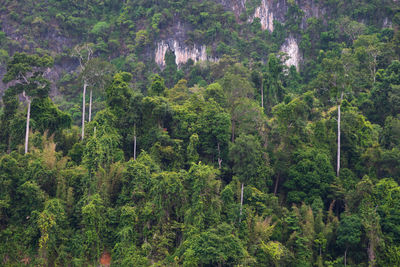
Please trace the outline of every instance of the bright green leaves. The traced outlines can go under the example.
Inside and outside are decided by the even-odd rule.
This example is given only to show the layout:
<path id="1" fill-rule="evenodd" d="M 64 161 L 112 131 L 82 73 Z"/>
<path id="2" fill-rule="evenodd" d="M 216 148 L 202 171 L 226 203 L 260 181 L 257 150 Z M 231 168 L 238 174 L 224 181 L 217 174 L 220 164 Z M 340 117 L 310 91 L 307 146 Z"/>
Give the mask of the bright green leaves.
<path id="1" fill-rule="evenodd" d="M 245 257 L 246 253 L 239 238 L 232 234 L 233 228 L 229 225 L 224 223 L 201 233 L 194 233 L 185 241 L 183 245 L 186 249 L 183 255 L 183 266 L 197 266 L 205 264 L 206 265 L 231 265 L 238 264 Z"/>
<path id="2" fill-rule="evenodd" d="M 102 200 L 98 194 L 94 194 L 96 195 L 89 196 L 87 200 L 87 204 L 82 207 L 82 221 L 83 227 L 82 231 L 83 245 L 83 250 L 85 255 L 88 259 L 92 261 L 99 258 L 103 248 L 103 238 L 106 233 L 106 222 L 104 216 L 105 212 L 105 208 Z"/>
<path id="3" fill-rule="evenodd" d="M 104 21 L 100 21 L 96 23 L 90 31 L 91 34 L 95 36 L 106 36 L 108 31 L 110 27 L 109 23 L 108 23 Z"/>
<path id="4" fill-rule="evenodd" d="M 188 204 L 185 209 L 185 225 L 187 225 L 187 230 L 196 229 L 201 230 L 217 224 L 220 220 L 221 205 L 221 201 L 218 196 L 221 189 L 221 181 L 217 179 L 217 171 L 212 167 L 200 163 L 198 164 L 193 164 L 188 173 L 185 183 L 187 187 L 187 193 L 189 197 Z"/>
<path id="5" fill-rule="evenodd" d="M 106 89 L 107 103 L 111 109 L 112 109 L 116 116 L 120 116 L 122 112 L 126 110 L 129 102 L 130 92 L 129 84 L 128 84 L 132 77 L 130 73 L 122 72 L 114 75 L 114 77 L 111 86 Z"/>
<path id="6" fill-rule="evenodd" d="M 87 165 L 90 175 L 97 171 L 99 167 L 103 168 L 108 170 L 111 164 L 122 159 L 123 152 L 119 148 L 120 140 L 120 136 L 115 128 L 113 127 L 116 120 L 116 118 L 110 110 L 107 109 L 97 113 L 95 119 L 88 130 L 92 131 L 92 135 L 89 137 L 84 154 L 83 162 Z"/>
<path id="7" fill-rule="evenodd" d="M 162 172 L 157 174 L 152 177 L 153 182 L 153 186 L 151 192 L 152 198 L 156 205 L 158 216 L 161 220 L 178 220 L 183 218 L 183 207 L 185 203 L 185 194 L 183 185 L 183 181 L 185 176 L 185 172 L 176 173 L 174 172 Z"/>
<path id="8" fill-rule="evenodd" d="M 41 76 L 43 75 L 44 69 L 53 66 L 53 59 L 49 56 L 45 56 L 41 57 L 37 55 L 31 55 L 24 53 L 15 53 L 13 57 L 8 64 L 7 68 L 7 72 L 3 79 L 4 82 L 7 83 L 13 80 L 17 80 L 21 83 L 29 84 L 35 81 L 44 81 Z M 31 85 L 34 86 L 35 87 L 38 85 Z"/>
<path id="9" fill-rule="evenodd" d="M 37 99 L 39 98 L 33 100 L 31 109 L 32 113 L 32 119 L 35 123 L 35 129 L 43 133 L 47 130 L 49 136 L 56 132 L 60 131 L 71 126 L 71 117 L 69 114 L 62 111 L 57 108 L 51 100 L 47 97 L 48 98 Z"/>
<path id="10" fill-rule="evenodd" d="M 158 75 L 154 75 L 153 79 L 152 80 L 151 86 L 149 89 L 149 95 L 152 96 L 163 96 L 166 89 L 166 87 L 164 83 L 164 80 Z"/>

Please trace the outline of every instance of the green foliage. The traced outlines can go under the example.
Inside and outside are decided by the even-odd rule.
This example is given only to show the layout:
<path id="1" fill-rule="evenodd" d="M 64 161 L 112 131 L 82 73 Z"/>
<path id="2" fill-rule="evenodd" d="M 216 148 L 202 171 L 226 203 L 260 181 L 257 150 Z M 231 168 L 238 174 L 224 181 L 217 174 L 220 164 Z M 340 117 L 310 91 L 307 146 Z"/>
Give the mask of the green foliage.
<path id="1" fill-rule="evenodd" d="M 268 1 L 268 16 L 261 18 L 264 1 L 250 0 L 243 5 L 237 1 L 177 1 L 111 0 L 49 1 L 3 1 L 0 37 L 0 72 L 7 89 L 1 92 L 0 126 L 0 256 L 3 265 L 62 266 L 99 265 L 101 256 L 111 255 L 111 265 L 123 266 L 342 266 L 345 258 L 348 266 L 399 266 L 400 234 L 400 190 L 399 56 L 400 50 L 399 9 L 394 0 L 344 1 L 340 0 L 318 1 Z M 78 93 L 83 79 L 93 94 L 93 119 L 87 124 L 84 139 L 80 138 L 81 99 Z M 296 41 L 301 58 L 299 68 L 287 67 L 280 47 L 290 37 Z M 341 168 L 339 177 L 335 177 L 333 166 L 337 164 L 337 104 L 341 104 Z M 22 143 L 26 126 L 26 105 L 31 99 L 30 152 L 23 156 Z M 161 70 L 154 61 L 154 53 L 166 52 L 158 44 L 173 44 L 164 55 L 165 65 Z M 273 16 L 274 31 L 261 30 L 266 18 L 270 24 Z M 176 65 L 177 56 L 190 59 L 184 64 Z M 82 64 L 78 74 L 76 55 Z M 204 50 L 209 61 L 202 61 Z M 242 183 L 244 187 L 241 207 Z"/>
<path id="2" fill-rule="evenodd" d="M 228 264 L 226 265 L 238 264 L 245 256 L 245 252 L 238 237 L 234 236 L 232 233 L 232 227 L 225 223 L 216 227 L 197 234 L 193 234 L 189 239 L 185 241 L 184 246 L 187 247 L 183 255 L 183 266 L 196 266 L 204 264 L 208 264 L 212 265 L 219 264 Z"/>
<path id="3" fill-rule="evenodd" d="M 90 31 L 90 33 L 94 35 L 95 36 L 106 36 L 107 34 L 108 29 L 109 31 L 110 26 L 107 22 L 103 21 L 98 21 L 100 22 L 96 23 Z"/>
<path id="4" fill-rule="evenodd" d="M 288 201 L 297 203 L 304 202 L 311 204 L 314 200 L 329 195 L 329 185 L 333 182 L 335 175 L 328 155 L 322 151 L 310 148 L 303 148 L 294 154 L 294 165 L 290 167 L 288 180 L 283 185 L 291 191 L 288 194 Z"/>
<path id="5" fill-rule="evenodd" d="M 43 133 L 48 130 L 48 135 L 52 135 L 55 131 L 60 131 L 71 126 L 71 116 L 68 114 L 58 109 L 48 97 L 41 99 L 33 99 L 31 110 L 32 114 L 32 118 L 35 122 L 35 129 L 39 130 L 42 134 Z"/>
<path id="6" fill-rule="evenodd" d="M 360 218 L 356 215 L 348 215 L 343 218 L 342 219 L 338 228 L 338 232 L 337 243 L 343 248 L 351 248 L 357 246 L 361 240 L 361 222 Z"/>

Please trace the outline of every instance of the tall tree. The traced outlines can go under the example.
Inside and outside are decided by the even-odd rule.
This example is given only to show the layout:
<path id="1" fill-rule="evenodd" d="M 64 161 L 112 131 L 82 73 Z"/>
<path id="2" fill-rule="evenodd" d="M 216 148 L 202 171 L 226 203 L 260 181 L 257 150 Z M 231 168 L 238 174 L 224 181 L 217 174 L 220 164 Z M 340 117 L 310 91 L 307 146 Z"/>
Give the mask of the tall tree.
<path id="1" fill-rule="evenodd" d="M 78 58 L 79 62 L 79 66 L 82 74 L 84 74 L 87 66 L 88 61 L 89 62 L 93 55 L 93 51 L 91 45 L 90 45 L 86 43 L 84 45 L 78 46 L 75 47 L 73 55 Z M 82 78 L 83 82 L 83 86 L 82 107 L 82 123 L 81 138 L 83 141 L 84 137 L 85 120 L 86 90 L 88 85 L 88 81 L 87 77 L 83 75 Z"/>
<path id="2" fill-rule="evenodd" d="M 111 73 L 113 72 L 113 66 L 109 63 L 98 58 L 92 58 L 87 61 L 83 70 L 81 74 L 82 79 L 86 82 L 90 89 L 89 104 L 89 112 L 88 121 L 91 122 L 92 112 L 92 107 L 93 89 L 100 91 L 104 90 L 105 85 L 109 81 L 111 77 Z"/>
<path id="3" fill-rule="evenodd" d="M 30 114 L 32 98 L 38 97 L 41 98 L 47 97 L 50 87 L 50 82 L 43 77 L 45 71 L 53 65 L 53 59 L 49 56 L 46 55 L 41 57 L 37 55 L 31 55 L 24 53 L 16 53 L 7 65 L 7 72 L 2 80 L 6 83 L 13 82 L 13 85 L 7 89 L 16 94 L 22 94 L 27 104 L 26 135 L 25 133 L 25 155 L 28 151 Z"/>
<path id="4" fill-rule="evenodd" d="M 360 243 L 361 239 L 361 229 L 362 225 L 361 220 L 358 215 L 348 215 L 344 217 L 343 217 L 338 228 L 337 233 L 337 242 L 339 246 L 345 247 L 344 258 L 344 265 L 347 266 L 347 255 L 348 249 L 354 247 Z"/>
<path id="5" fill-rule="evenodd" d="M 243 198 L 244 184 L 251 182 L 252 179 L 256 179 L 258 169 L 262 161 L 262 153 L 261 146 L 259 142 L 255 136 L 249 135 L 240 135 L 236 140 L 234 144 L 230 148 L 229 155 L 233 162 L 233 171 L 238 177 L 241 182 L 241 186 L 240 215 L 239 220 L 241 220 L 243 202 Z"/>

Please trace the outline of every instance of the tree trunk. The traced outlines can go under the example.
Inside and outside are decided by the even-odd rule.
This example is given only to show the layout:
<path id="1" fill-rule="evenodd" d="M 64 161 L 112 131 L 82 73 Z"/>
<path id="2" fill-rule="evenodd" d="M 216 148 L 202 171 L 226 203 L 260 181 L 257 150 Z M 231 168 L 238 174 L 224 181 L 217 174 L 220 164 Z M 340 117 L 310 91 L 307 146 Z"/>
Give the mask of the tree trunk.
<path id="1" fill-rule="evenodd" d="M 220 157 L 220 146 L 219 141 L 217 145 L 218 151 L 218 161 L 219 169 L 221 169 L 222 159 Z"/>
<path id="2" fill-rule="evenodd" d="M 134 124 L 134 160 L 136 160 L 136 124 Z"/>
<path id="3" fill-rule="evenodd" d="M 279 181 L 279 177 L 280 178 L 278 173 L 276 179 L 275 183 L 274 192 L 274 197 L 277 193 Z"/>
<path id="4" fill-rule="evenodd" d="M 340 128 L 341 124 L 341 105 L 343 98 L 343 93 L 342 91 L 340 101 L 338 105 L 338 117 L 337 124 L 338 122 L 337 129 L 338 140 L 337 147 L 337 177 L 339 177 L 340 171 L 340 156 L 341 148 L 340 150 L 341 142 L 341 132 Z"/>
<path id="5" fill-rule="evenodd" d="M 89 117 L 88 121 L 91 122 L 92 107 L 92 87 L 90 90 L 90 95 L 89 110 Z"/>
<path id="6" fill-rule="evenodd" d="M 240 205 L 240 209 L 239 224 L 241 221 L 242 212 L 243 202 L 243 195 L 244 187 L 244 183 L 242 183 L 241 186 L 241 198 Z"/>
<path id="7" fill-rule="evenodd" d="M 264 108 L 264 100 L 263 85 L 263 79 L 261 74 L 261 107 Z"/>
<path id="8" fill-rule="evenodd" d="M 232 120 L 232 134 L 231 138 L 232 144 L 234 142 L 235 138 L 235 122 L 236 121 Z"/>
<path id="9" fill-rule="evenodd" d="M 84 133 L 85 121 L 85 100 L 87 84 L 85 80 L 84 82 L 83 94 L 82 103 L 82 129 L 81 138 L 83 141 L 84 137 Z"/>
<path id="10" fill-rule="evenodd" d="M 349 249 L 346 248 L 344 256 L 344 266 L 346 267 L 347 265 L 347 250 Z"/>
<path id="11" fill-rule="evenodd" d="M 136 134 L 134 137 L 134 160 L 136 160 Z"/>
<path id="12" fill-rule="evenodd" d="M 11 135 L 9 135 L 8 140 L 8 145 L 7 154 L 10 154 L 11 152 Z"/>
<path id="13" fill-rule="evenodd" d="M 29 133 L 30 115 L 31 101 L 28 96 L 25 95 L 25 91 L 24 90 L 23 95 L 24 95 L 26 100 L 28 104 L 27 115 L 26 127 L 25 144 L 25 154 L 29 153 L 28 152 Z"/>
<path id="14" fill-rule="evenodd" d="M 367 251 L 369 260 L 369 267 L 375 267 L 376 265 L 376 261 L 375 248 L 375 244 L 374 240 L 371 239 L 369 242 Z"/>

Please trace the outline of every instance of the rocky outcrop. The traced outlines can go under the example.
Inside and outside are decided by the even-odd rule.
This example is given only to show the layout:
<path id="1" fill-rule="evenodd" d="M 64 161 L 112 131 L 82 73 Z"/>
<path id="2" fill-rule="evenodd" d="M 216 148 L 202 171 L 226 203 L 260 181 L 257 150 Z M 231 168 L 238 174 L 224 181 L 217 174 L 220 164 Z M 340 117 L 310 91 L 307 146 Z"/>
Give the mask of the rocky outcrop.
<path id="1" fill-rule="evenodd" d="M 246 0 L 217 0 L 216 2 L 220 3 L 225 9 L 230 10 L 234 13 L 237 19 L 239 20 L 239 16 L 246 10 Z"/>
<path id="2" fill-rule="evenodd" d="M 254 14 L 250 17 L 248 21 L 251 22 L 255 19 L 253 18 L 258 18 L 260 19 L 261 27 L 263 30 L 268 30 L 272 32 L 274 28 L 273 27 L 274 16 L 273 9 L 273 1 L 266 0 L 262 0 L 260 6 L 255 9 Z"/>
<path id="3" fill-rule="evenodd" d="M 285 63 L 288 67 L 292 66 L 292 65 L 296 67 L 297 70 L 299 70 L 300 63 L 301 57 L 298 44 L 296 40 L 293 36 L 289 36 L 285 41 L 283 45 L 281 46 L 280 51 L 286 53 L 288 57 L 285 61 Z"/>
<path id="4" fill-rule="evenodd" d="M 275 20 L 282 23 L 285 23 L 286 18 L 289 6 L 289 3 L 285 0 L 281 0 L 277 1 L 273 0 L 261 0 L 261 5 L 256 8 L 253 14 L 249 17 L 248 21 L 251 22 L 256 18 L 260 19 L 262 30 L 269 30 L 271 33 L 274 29 L 273 22 Z M 306 22 L 308 18 L 313 17 L 322 17 L 325 13 L 325 11 L 317 1 L 311 0 L 306 0 L 304 1 L 296 1 L 297 5 L 301 8 L 304 13 L 303 19 L 301 25 L 302 29 L 306 26 Z"/>
<path id="5" fill-rule="evenodd" d="M 162 41 L 158 43 L 155 51 L 155 61 L 161 68 L 165 67 L 165 53 L 169 50 L 175 53 L 175 61 L 178 66 L 186 63 L 191 58 L 194 62 L 203 61 L 216 61 L 216 59 L 208 56 L 206 50 L 206 45 L 194 45 L 191 47 L 186 46 L 177 40 L 171 39 L 170 40 Z"/>
<path id="6" fill-rule="evenodd" d="M 255 11 L 254 15 L 252 19 L 256 18 L 254 17 L 260 18 L 261 26 L 263 30 L 264 30 L 268 29 L 271 33 L 273 30 L 273 24 L 274 16 L 271 10 L 268 5 L 269 4 L 268 1 L 264 0 L 262 0 L 262 2 L 261 6 L 257 7 Z"/>

